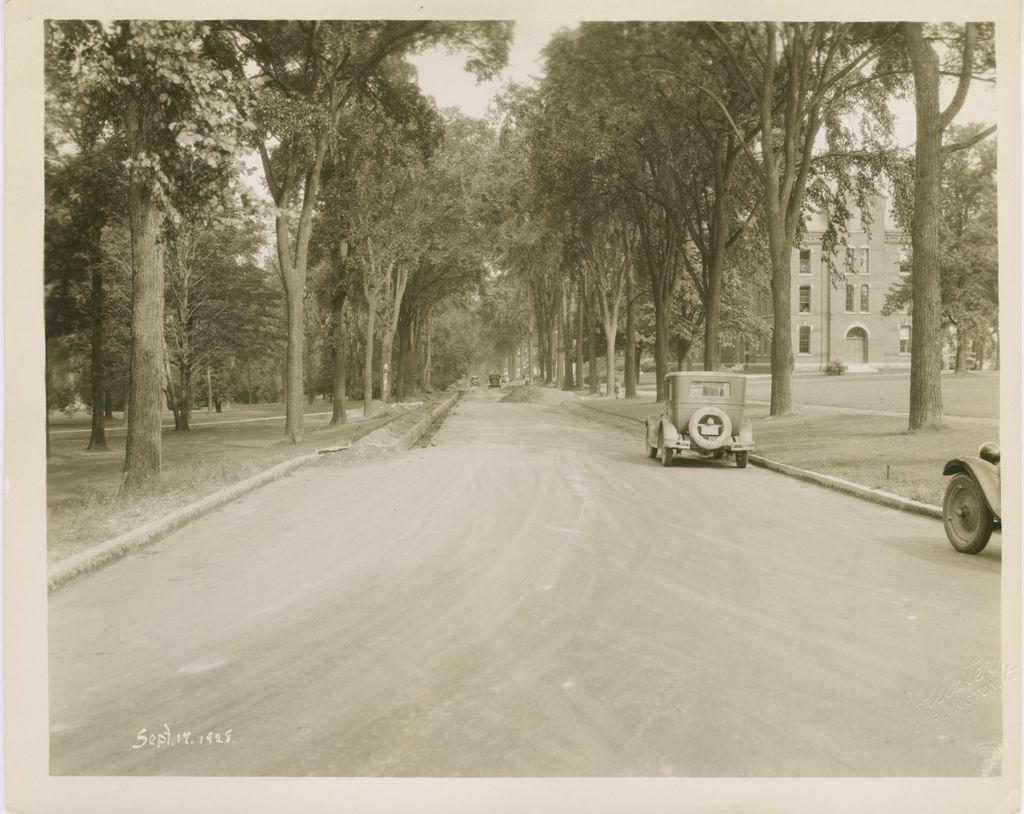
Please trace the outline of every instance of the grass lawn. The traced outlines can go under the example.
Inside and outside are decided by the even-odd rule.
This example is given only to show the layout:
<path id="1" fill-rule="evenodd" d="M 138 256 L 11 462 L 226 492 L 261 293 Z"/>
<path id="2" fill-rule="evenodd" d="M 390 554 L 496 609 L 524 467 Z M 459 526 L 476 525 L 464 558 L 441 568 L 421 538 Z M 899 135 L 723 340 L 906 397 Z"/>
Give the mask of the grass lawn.
<path id="1" fill-rule="evenodd" d="M 998 426 L 988 423 L 951 420 L 945 428 L 935 431 L 909 434 L 905 417 L 866 415 L 815 408 L 782 418 L 769 418 L 767 405 L 748 405 L 747 414 L 753 422 L 756 453 L 776 461 L 845 479 L 935 505 L 941 505 L 947 479 L 941 474 L 944 462 L 959 455 L 974 455 L 982 442 L 999 440 Z M 815 399 L 812 403 L 864 409 L 899 410 L 896 389 L 906 383 L 903 376 L 890 375 L 881 384 L 878 377 L 823 377 L 793 380 L 797 402 L 801 392 Z M 950 392 L 953 403 L 966 415 L 993 418 L 998 409 L 998 374 L 985 373 L 943 377 L 944 397 Z M 583 402 L 594 409 L 639 421 L 660 412 L 660 406 L 650 397 L 631 400 L 594 399 Z M 748 398 L 757 400 L 756 388 L 748 386 Z M 749 382 L 759 386 L 760 379 Z"/>
<path id="2" fill-rule="evenodd" d="M 808 375 L 793 378 L 793 399 L 795 403 L 877 410 L 907 413 L 909 409 L 909 371 L 894 371 L 875 374 L 848 374 L 841 376 Z M 946 415 L 997 419 L 999 415 L 999 372 L 985 371 L 942 375 L 943 408 Z M 766 401 L 770 398 L 770 378 L 757 378 L 748 382 L 747 399 Z"/>
<path id="3" fill-rule="evenodd" d="M 757 453 L 771 459 L 805 469 L 837 476 L 871 488 L 883 489 L 905 497 L 940 506 L 948 479 L 941 474 L 946 461 L 959 455 L 975 455 L 979 446 L 986 441 L 998 441 L 998 427 L 966 422 L 951 422 L 941 430 L 915 433 L 908 433 L 906 418 L 867 415 L 817 413 L 768 419 L 767 408 L 751 411 Z"/>
<path id="4" fill-rule="evenodd" d="M 323 447 L 347 443 L 391 420 L 391 415 L 376 416 L 366 421 L 350 412 L 350 424 L 330 428 L 330 404 L 316 402 L 306 407 L 305 440 L 297 445 L 284 440 L 283 405 L 236 408 L 208 417 L 205 412 L 193 414 L 193 429 L 186 433 L 164 429 L 162 448 L 162 470 L 159 484 L 143 493 L 125 499 L 117 495 L 124 459 L 125 432 L 107 432 L 108 451 L 87 451 L 89 416 L 67 419 L 62 414 L 51 418 L 50 456 L 47 462 L 48 554 L 51 563 L 127 531 L 283 461 Z M 246 420 L 278 415 L 283 417 L 265 421 Z M 107 424 L 116 430 L 120 422 L 114 421 Z M 86 425 L 81 433 L 74 423 Z"/>

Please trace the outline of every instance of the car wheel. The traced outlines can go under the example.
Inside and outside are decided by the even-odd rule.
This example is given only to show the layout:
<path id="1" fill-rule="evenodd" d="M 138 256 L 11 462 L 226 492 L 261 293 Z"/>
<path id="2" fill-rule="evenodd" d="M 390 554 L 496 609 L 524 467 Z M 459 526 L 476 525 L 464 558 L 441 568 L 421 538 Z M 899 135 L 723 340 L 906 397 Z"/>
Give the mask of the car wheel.
<path id="1" fill-rule="evenodd" d="M 747 467 L 748 461 L 748 451 L 735 452 L 736 466 L 741 469 Z"/>
<path id="2" fill-rule="evenodd" d="M 967 474 L 960 472 L 953 476 L 945 492 L 943 511 L 944 524 L 948 539 L 954 548 L 961 553 L 976 554 L 983 550 L 989 540 L 993 527 L 993 517 L 975 480 Z"/>
<path id="3" fill-rule="evenodd" d="M 658 448 L 654 447 L 647 446 L 647 457 L 651 459 L 655 459 L 658 455 Z M 646 446 L 646 439 L 645 444 Z"/>
<path id="4" fill-rule="evenodd" d="M 661 447 L 661 462 L 662 466 L 667 467 L 671 466 L 674 456 L 674 452 L 672 448 L 665 446 Z"/>

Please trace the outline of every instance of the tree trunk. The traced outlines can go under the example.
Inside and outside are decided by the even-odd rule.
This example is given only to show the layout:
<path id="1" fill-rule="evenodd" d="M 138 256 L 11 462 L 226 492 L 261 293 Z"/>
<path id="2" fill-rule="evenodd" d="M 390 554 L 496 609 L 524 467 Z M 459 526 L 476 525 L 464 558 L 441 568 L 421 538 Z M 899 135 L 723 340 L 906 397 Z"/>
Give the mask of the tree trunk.
<path id="1" fill-rule="evenodd" d="M 185 431 L 190 431 L 190 423 L 192 400 L 192 386 L 191 369 L 187 365 L 182 367 L 181 372 L 181 386 L 179 394 L 179 402 L 180 424 L 179 429 Z"/>
<path id="2" fill-rule="evenodd" d="M 564 379 L 562 385 L 562 390 L 571 391 L 576 389 L 572 357 L 570 323 L 571 325 L 569 296 L 567 290 L 567 285 L 563 283 L 560 295 L 561 305 L 560 312 L 561 316 L 560 327 L 560 332 L 562 336 L 562 364 L 564 372 Z"/>
<path id="3" fill-rule="evenodd" d="M 373 357 L 374 329 L 376 302 L 368 302 L 367 315 L 366 346 L 364 360 L 363 383 L 364 394 L 363 403 L 364 413 L 366 417 L 373 415 Z"/>
<path id="4" fill-rule="evenodd" d="M 606 326 L 605 330 L 606 334 L 606 397 L 615 398 L 615 344 L 617 332 L 614 323 L 610 328 Z"/>
<path id="5" fill-rule="evenodd" d="M 548 372 L 548 381 L 557 386 L 559 379 L 557 368 L 557 321 L 553 316 L 548 320 L 547 333 Z"/>
<path id="6" fill-rule="evenodd" d="M 393 337 L 387 330 L 382 337 L 382 344 L 380 364 L 381 400 L 387 403 L 394 401 L 391 392 L 392 379 L 391 374 L 393 343 Z"/>
<path id="7" fill-rule="evenodd" d="M 668 307 L 669 303 L 663 298 L 656 296 L 654 305 L 655 319 L 655 345 L 654 349 L 657 401 L 663 401 L 668 397 L 665 389 L 665 376 L 669 373 L 668 352 L 668 336 L 669 330 Z"/>
<path id="8" fill-rule="evenodd" d="M 98 265 L 91 271 L 92 293 L 90 307 L 91 315 L 91 380 L 92 400 L 91 433 L 87 450 L 107 450 L 105 437 L 105 411 L 106 395 L 103 344 L 104 340 L 104 326 L 105 294 L 102 268 Z"/>
<path id="9" fill-rule="evenodd" d="M 912 275 L 913 327 L 911 339 L 911 373 L 909 427 L 911 431 L 941 427 L 943 423 L 943 409 L 941 388 L 941 358 L 943 334 L 941 322 L 941 281 L 939 259 L 941 204 L 942 118 L 939 103 L 939 58 L 924 38 L 921 23 L 903 23 L 915 84 L 916 132 L 914 188 L 914 211 L 912 227 Z"/>
<path id="10" fill-rule="evenodd" d="M 635 305 L 632 294 L 632 278 L 627 279 L 626 344 L 624 354 L 624 375 L 625 395 L 627 399 L 637 397 L 636 336 L 635 329 Z"/>
<path id="11" fill-rule="evenodd" d="M 162 247 L 160 241 L 163 216 L 152 191 L 137 169 L 129 173 L 129 213 L 132 253 L 131 378 L 125 461 L 121 489 L 125 493 L 134 491 L 159 478 L 161 463 L 161 404 L 163 376 L 164 276 Z M 127 113 L 127 134 L 130 154 L 139 159 L 146 151 L 145 119 L 135 102 L 130 101 Z"/>
<path id="12" fill-rule="evenodd" d="M 422 379 L 424 391 L 428 393 L 434 392 L 432 381 L 432 320 L 428 315 L 425 325 L 425 348 Z"/>
<path id="13" fill-rule="evenodd" d="M 104 397 L 103 401 L 104 407 L 104 415 L 105 419 L 110 420 L 114 419 L 113 410 L 113 403 L 112 394 L 110 388 L 104 388 Z"/>
<path id="14" fill-rule="evenodd" d="M 532 339 L 532 331 L 528 326 L 527 330 L 526 343 L 526 357 L 527 361 L 526 376 L 531 379 L 533 375 Z"/>
<path id="15" fill-rule="evenodd" d="M 304 389 L 303 384 L 304 362 L 304 313 L 302 288 L 295 279 L 285 284 L 286 294 L 287 332 L 286 369 L 285 380 L 285 397 L 286 419 L 285 434 L 288 440 L 297 443 L 302 441 L 304 436 Z"/>
<path id="16" fill-rule="evenodd" d="M 967 342 L 962 328 L 958 325 L 956 335 L 956 345 L 955 368 L 955 373 L 962 373 L 966 371 Z"/>
<path id="17" fill-rule="evenodd" d="M 210 414 L 213 410 L 213 399 L 212 376 L 211 366 L 207 364 L 206 369 L 207 399 L 207 413 Z"/>
<path id="18" fill-rule="evenodd" d="M 332 417 L 330 421 L 330 426 L 347 423 L 346 404 L 346 378 L 347 374 L 346 363 L 344 304 L 336 310 L 335 341 L 333 375 L 332 404 Z"/>
<path id="19" fill-rule="evenodd" d="M 792 411 L 792 376 L 794 364 L 791 335 L 790 291 L 791 279 L 790 263 L 791 243 L 781 234 L 777 239 L 777 249 L 772 252 L 772 272 L 773 328 L 771 344 L 771 380 L 770 415 L 775 416 L 789 415 Z"/>
<path id="20" fill-rule="evenodd" d="M 599 378 L 597 372 L 597 317 L 593 291 L 588 302 L 588 328 L 589 332 L 588 341 L 588 356 L 589 360 L 588 371 L 588 378 L 589 392 L 596 395 L 599 391 Z"/>
<path id="21" fill-rule="evenodd" d="M 575 329 L 576 339 L 575 358 L 577 387 L 581 389 L 585 383 L 584 370 L 584 330 L 585 298 L 583 282 L 579 280 L 577 290 L 577 298 L 578 306 L 576 312 Z"/>
<path id="22" fill-rule="evenodd" d="M 559 292 L 552 319 L 552 343 L 555 355 L 553 366 L 555 373 L 555 387 L 564 387 L 565 365 L 565 354 L 564 340 L 559 317 L 564 298 Z"/>
<path id="23" fill-rule="evenodd" d="M 175 431 L 179 430 L 181 425 L 180 415 L 176 389 L 170 374 L 169 366 L 165 368 L 165 386 L 164 391 L 166 406 L 172 413 Z"/>
<path id="24" fill-rule="evenodd" d="M 723 245 L 720 250 L 712 255 L 708 271 L 708 285 L 704 305 L 704 344 L 703 357 L 704 371 L 716 371 L 721 367 L 719 342 L 724 252 L 724 238 Z"/>

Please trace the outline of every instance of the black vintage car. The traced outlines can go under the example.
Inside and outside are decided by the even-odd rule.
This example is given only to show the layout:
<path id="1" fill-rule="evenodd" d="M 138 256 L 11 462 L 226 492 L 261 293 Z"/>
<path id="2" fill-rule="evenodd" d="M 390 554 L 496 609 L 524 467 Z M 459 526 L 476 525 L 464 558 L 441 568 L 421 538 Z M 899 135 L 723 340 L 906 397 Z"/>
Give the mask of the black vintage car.
<path id="1" fill-rule="evenodd" d="M 496 373 L 492 373 L 488 375 L 489 387 L 492 388 L 500 388 L 501 384 L 501 376 Z"/>

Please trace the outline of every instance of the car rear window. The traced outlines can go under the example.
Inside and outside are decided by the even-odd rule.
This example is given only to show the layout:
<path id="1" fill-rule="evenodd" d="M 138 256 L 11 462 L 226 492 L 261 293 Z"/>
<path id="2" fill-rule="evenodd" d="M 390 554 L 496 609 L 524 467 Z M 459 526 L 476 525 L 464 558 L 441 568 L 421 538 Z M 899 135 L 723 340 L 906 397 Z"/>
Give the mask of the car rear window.
<path id="1" fill-rule="evenodd" d="M 731 383 L 727 382 L 695 381 L 690 383 L 690 397 L 730 397 L 731 393 Z"/>

